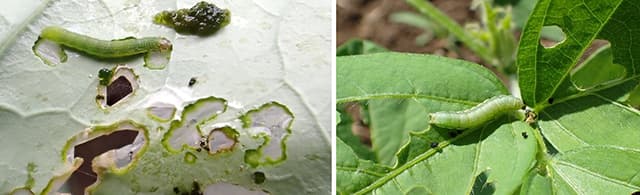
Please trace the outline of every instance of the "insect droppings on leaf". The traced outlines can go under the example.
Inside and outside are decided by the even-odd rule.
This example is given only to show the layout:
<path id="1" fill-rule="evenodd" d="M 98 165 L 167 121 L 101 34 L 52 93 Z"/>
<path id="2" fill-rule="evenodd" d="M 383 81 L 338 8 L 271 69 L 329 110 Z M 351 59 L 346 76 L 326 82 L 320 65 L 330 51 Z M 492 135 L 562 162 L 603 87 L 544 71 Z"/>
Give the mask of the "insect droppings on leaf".
<path id="1" fill-rule="evenodd" d="M 255 184 L 260 184 L 264 183 L 264 182 L 266 179 L 266 177 L 264 173 L 259 171 L 255 172 L 254 172 L 252 176 L 253 179 Z"/>
<path id="2" fill-rule="evenodd" d="M 192 195 L 199 195 L 203 193 L 201 192 L 200 191 L 200 186 L 198 182 L 196 181 L 195 180 L 192 184 L 192 189 L 190 193 Z"/>
<path id="3" fill-rule="evenodd" d="M 100 85 L 104 85 L 105 86 L 109 84 L 109 80 L 110 81 L 113 74 L 113 72 L 111 69 L 105 68 L 103 68 L 99 70 L 98 75 Z"/>
<path id="4" fill-rule="evenodd" d="M 188 83 L 188 86 L 191 87 L 195 84 L 196 84 L 197 81 L 195 77 L 194 77 L 190 78 L 190 79 Z"/>

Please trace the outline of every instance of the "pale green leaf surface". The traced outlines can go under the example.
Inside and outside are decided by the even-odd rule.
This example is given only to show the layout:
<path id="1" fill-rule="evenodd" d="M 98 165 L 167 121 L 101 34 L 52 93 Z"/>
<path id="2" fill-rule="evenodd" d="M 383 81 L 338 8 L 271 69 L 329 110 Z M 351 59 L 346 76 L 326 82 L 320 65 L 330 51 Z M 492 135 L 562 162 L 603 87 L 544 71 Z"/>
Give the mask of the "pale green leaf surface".
<path id="1" fill-rule="evenodd" d="M 613 63 L 612 51 L 610 45 L 606 45 L 595 52 L 579 67 L 571 74 L 571 81 L 575 84 L 576 88 L 583 90 L 618 81 L 624 78 L 626 74 L 626 71 L 623 66 Z"/>
<path id="2" fill-rule="evenodd" d="M 351 101 L 368 100 L 372 131 L 371 136 L 373 149 L 379 162 L 389 165 L 393 165 L 395 154 L 398 150 L 408 139 L 408 132 L 423 130 L 428 126 L 428 113 L 444 110 L 462 110 L 470 107 L 496 95 L 508 93 L 497 78 L 490 72 L 478 65 L 463 61 L 434 56 L 392 53 L 383 53 L 359 56 L 337 58 L 336 94 L 338 103 Z"/>
<path id="3" fill-rule="evenodd" d="M 352 39 L 342 44 L 342 45 L 336 48 L 336 56 L 342 56 L 355 55 L 375 53 L 388 51 L 387 49 L 371 41 L 359 39 Z"/>
<path id="4" fill-rule="evenodd" d="M 610 146 L 596 146 L 594 147 L 586 147 L 570 151 L 554 158 L 551 165 L 552 171 L 550 178 L 553 184 L 554 190 L 557 194 L 601 194 L 605 193 L 618 194 L 630 194 L 640 190 L 640 177 L 638 174 L 640 171 L 640 151 L 636 149 Z"/>
<path id="5" fill-rule="evenodd" d="M 337 58 L 337 103 L 364 100 L 368 100 L 371 114 L 372 140 L 378 159 L 393 159 L 399 149 L 397 164 L 393 170 L 360 190 L 356 194 L 371 193 L 394 194 L 406 193 L 457 194 L 468 194 L 473 190 L 478 176 L 482 173 L 487 174 L 489 183 L 495 186 L 496 193 L 501 194 L 515 192 L 520 185 L 521 180 L 532 165 L 536 150 L 535 140 L 530 137 L 526 139 L 520 134 L 524 133 L 531 135 L 532 129 L 525 123 L 511 120 L 497 120 L 482 129 L 468 130 L 454 138 L 448 136 L 449 130 L 428 127 L 428 113 L 444 110 L 462 110 L 477 104 L 487 98 L 500 94 L 507 94 L 506 90 L 495 76 L 480 66 L 467 62 L 435 56 L 391 53 L 378 54 L 344 57 Z M 418 131 L 426 128 L 426 132 L 414 133 L 408 136 L 410 131 Z M 432 142 L 438 142 L 438 148 L 431 149 Z M 384 148 L 386 144 L 394 145 L 395 149 Z M 380 148 L 376 148 L 376 139 L 380 141 Z M 383 155 L 392 157 L 379 158 Z M 384 164 L 393 163 L 388 160 Z"/>
<path id="6" fill-rule="evenodd" d="M 33 192 L 40 193 L 52 177 L 64 173 L 70 165 L 61 158 L 67 140 L 87 128 L 96 125 L 108 125 L 124 119 L 131 119 L 146 126 L 149 131 L 150 144 L 129 172 L 119 173 L 108 171 L 101 179 L 105 186 L 98 185 L 96 191 L 111 194 L 156 193 L 171 193 L 174 186 L 188 187 L 195 180 L 204 185 L 222 181 L 240 185 L 250 189 L 265 190 L 275 194 L 324 194 L 330 191 L 331 166 L 329 133 L 331 117 L 330 68 L 331 29 L 325 27 L 331 24 L 331 7 L 327 3 L 295 0 L 274 2 L 268 1 L 209 1 L 232 12 L 232 23 L 213 36 L 203 37 L 177 35 L 173 30 L 152 23 L 152 15 L 162 10 L 190 7 L 197 1 L 35 1 L 10 1 L 0 7 L 0 105 L 0 155 L 0 194 L 7 193 L 13 189 L 24 186 L 27 179 L 27 163 L 35 163 Z M 169 154 L 159 141 L 170 125 L 150 119 L 146 114 L 146 101 L 175 101 L 179 105 L 207 96 L 215 96 L 228 100 L 232 108 L 212 124 L 232 121 L 246 111 L 270 101 L 276 101 L 287 106 L 295 116 L 291 127 L 292 133 L 287 139 L 287 160 L 279 164 L 250 168 L 243 161 L 243 150 L 262 143 L 263 139 L 254 139 L 247 130 L 239 128 L 241 145 L 228 155 L 214 156 L 199 153 L 194 164 L 183 163 L 185 151 Z M 72 50 L 66 50 L 69 60 L 54 67 L 48 66 L 33 54 L 31 48 L 42 28 L 49 25 L 59 25 L 76 32 L 107 40 L 127 37 L 164 36 L 173 42 L 173 51 L 170 64 L 164 70 L 150 70 L 143 67 L 142 57 L 104 61 L 91 58 Z M 138 76 L 140 87 L 131 97 L 117 104 L 106 112 L 99 109 L 95 102 L 98 70 L 119 63 L 129 65 Z M 254 184 L 251 175 L 256 169 L 265 172 L 267 181 L 261 185 Z M 196 77 L 199 81 L 191 88 L 187 87 L 190 77 Z"/>
<path id="7" fill-rule="evenodd" d="M 336 141 L 336 179 L 337 187 L 336 192 L 340 194 L 350 194 L 368 185 L 388 172 L 389 168 L 375 164 L 371 161 L 365 160 L 358 158 L 351 148 L 339 138 Z"/>
<path id="8" fill-rule="evenodd" d="M 412 145 L 410 153 L 420 154 L 401 166 L 396 167 L 389 173 L 358 193 L 404 194 L 415 188 L 423 188 L 431 194 L 468 194 L 473 190 L 476 177 L 484 172 L 489 173 L 486 181 L 494 185 L 496 194 L 509 194 L 514 192 L 519 188 L 522 179 L 528 172 L 534 160 L 536 149 L 535 140 L 530 137 L 526 139 L 520 134 L 524 132 L 531 135 L 532 129 L 525 123 L 518 121 L 510 123 L 506 120 L 498 120 L 493 123 L 475 131 L 469 131 L 449 141 L 439 143 L 439 149 L 432 149 L 427 146 L 417 147 Z"/>
<path id="9" fill-rule="evenodd" d="M 361 138 L 353 134 L 352 130 L 352 126 L 357 124 L 348 114 L 340 114 L 340 122 L 336 124 L 336 137 L 349 146 L 358 157 L 364 160 L 375 160 L 375 156 L 370 147 L 363 144 Z"/>
<path id="10" fill-rule="evenodd" d="M 636 77 L 640 68 L 638 64 L 634 63 L 634 59 L 640 58 L 640 52 L 634 52 L 640 42 L 638 42 L 640 14 L 637 10 L 638 5 L 636 1 L 623 0 L 609 1 L 582 1 L 578 0 L 562 1 L 540 0 L 534 9 L 523 31 L 517 56 L 519 81 L 522 96 L 525 103 L 539 110 L 548 105 L 549 99 L 559 100 L 571 98 L 575 95 L 583 95 L 588 92 L 578 90 L 570 83 L 568 75 L 571 69 L 577 62 L 584 51 L 594 39 L 602 39 L 610 41 L 613 54 L 613 63 L 621 65 L 625 68 L 627 73 L 624 79 L 632 79 Z M 566 37 L 564 41 L 551 48 L 544 48 L 539 42 L 541 29 L 545 26 L 555 25 L 561 28 Z M 612 83 L 608 85 L 592 89 L 591 91 L 596 91 L 619 83 Z"/>
<path id="11" fill-rule="evenodd" d="M 637 81 L 630 81 L 625 84 L 618 87 L 603 91 L 600 93 L 582 97 L 568 101 L 557 103 L 547 108 L 540 113 L 540 118 L 538 121 L 539 128 L 542 132 L 547 140 L 561 153 L 566 151 L 589 146 L 602 145 L 612 145 L 630 148 L 640 149 L 640 143 L 635 138 L 640 137 L 640 131 L 637 130 L 640 125 L 640 112 L 635 109 L 617 102 L 616 100 L 637 84 Z"/>

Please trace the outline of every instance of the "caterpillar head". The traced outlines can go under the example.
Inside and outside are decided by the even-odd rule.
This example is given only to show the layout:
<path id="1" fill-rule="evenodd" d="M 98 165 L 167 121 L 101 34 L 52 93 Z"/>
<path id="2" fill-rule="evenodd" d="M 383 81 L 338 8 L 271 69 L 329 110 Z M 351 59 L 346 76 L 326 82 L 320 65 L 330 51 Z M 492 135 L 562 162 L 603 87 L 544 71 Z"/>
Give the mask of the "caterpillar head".
<path id="1" fill-rule="evenodd" d="M 161 38 L 159 42 L 158 42 L 160 50 L 161 51 L 171 51 L 172 49 L 172 44 L 169 40 L 165 38 Z"/>

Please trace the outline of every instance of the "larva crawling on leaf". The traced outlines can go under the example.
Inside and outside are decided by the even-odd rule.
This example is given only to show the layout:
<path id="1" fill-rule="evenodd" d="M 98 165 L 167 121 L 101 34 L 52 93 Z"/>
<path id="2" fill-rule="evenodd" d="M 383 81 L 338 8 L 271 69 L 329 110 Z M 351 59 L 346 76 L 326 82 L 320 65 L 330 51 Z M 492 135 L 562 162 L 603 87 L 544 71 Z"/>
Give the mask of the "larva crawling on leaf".
<path id="1" fill-rule="evenodd" d="M 525 107 L 524 103 L 519 99 L 515 97 L 506 95 L 500 95 L 488 99 L 481 103 L 467 110 L 455 112 L 438 112 L 430 114 L 430 123 L 439 127 L 453 129 L 465 129 L 477 127 L 508 112 L 517 110 Z"/>
<path id="2" fill-rule="evenodd" d="M 150 59 L 152 55 L 159 54 L 168 61 L 172 48 L 172 44 L 168 39 L 161 37 L 153 37 L 135 38 L 131 37 L 115 40 L 102 40 L 73 32 L 57 26 L 50 26 L 43 29 L 38 40 L 34 46 L 34 51 L 36 55 L 42 58 L 42 56 L 37 49 L 41 41 L 46 40 L 51 42 L 78 50 L 99 58 L 117 58 L 136 55 L 139 54 L 146 54 L 145 59 L 145 64 L 151 68 L 163 68 L 165 62 L 161 61 L 159 63 L 151 64 Z M 42 59 L 46 62 L 50 60 Z M 59 55 L 66 56 L 65 54 L 61 54 Z M 65 58 L 60 61 L 64 62 Z"/>

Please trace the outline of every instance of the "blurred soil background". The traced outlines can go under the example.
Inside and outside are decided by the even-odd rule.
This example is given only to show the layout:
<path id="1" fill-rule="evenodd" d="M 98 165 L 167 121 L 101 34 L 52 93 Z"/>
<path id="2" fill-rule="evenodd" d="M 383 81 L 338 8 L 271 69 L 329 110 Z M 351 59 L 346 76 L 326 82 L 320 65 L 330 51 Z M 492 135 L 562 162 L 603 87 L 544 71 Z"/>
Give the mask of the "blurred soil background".
<path id="1" fill-rule="evenodd" d="M 450 42 L 445 39 L 435 39 L 423 46 L 416 44 L 415 40 L 423 31 L 422 29 L 403 24 L 395 23 L 390 20 L 390 15 L 397 12 L 404 11 L 418 12 L 412 8 L 403 0 L 337 0 L 337 47 L 350 39 L 354 38 L 358 38 L 372 41 L 392 51 L 416 53 L 427 53 L 462 59 L 479 63 L 481 62 L 479 58 L 461 45 L 460 52 L 449 51 L 446 46 Z M 457 22 L 462 25 L 469 22 L 478 22 L 478 16 L 474 11 L 470 9 L 471 0 L 433 0 L 430 2 Z"/>

